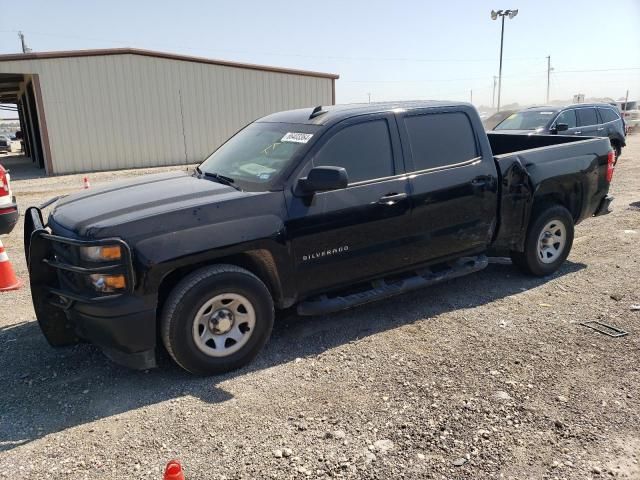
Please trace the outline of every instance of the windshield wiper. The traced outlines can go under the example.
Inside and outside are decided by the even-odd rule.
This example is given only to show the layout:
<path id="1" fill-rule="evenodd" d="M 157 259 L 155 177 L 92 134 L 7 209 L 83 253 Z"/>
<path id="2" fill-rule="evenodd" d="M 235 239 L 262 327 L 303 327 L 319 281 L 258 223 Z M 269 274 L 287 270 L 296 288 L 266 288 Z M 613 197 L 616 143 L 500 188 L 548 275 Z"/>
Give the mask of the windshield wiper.
<path id="1" fill-rule="evenodd" d="M 239 191 L 243 191 L 240 187 L 234 184 L 235 180 L 233 178 L 229 177 L 216 173 L 208 172 L 204 172 L 198 167 L 196 167 L 196 171 L 200 174 L 208 178 L 212 178 L 220 183 L 231 187 Z"/>

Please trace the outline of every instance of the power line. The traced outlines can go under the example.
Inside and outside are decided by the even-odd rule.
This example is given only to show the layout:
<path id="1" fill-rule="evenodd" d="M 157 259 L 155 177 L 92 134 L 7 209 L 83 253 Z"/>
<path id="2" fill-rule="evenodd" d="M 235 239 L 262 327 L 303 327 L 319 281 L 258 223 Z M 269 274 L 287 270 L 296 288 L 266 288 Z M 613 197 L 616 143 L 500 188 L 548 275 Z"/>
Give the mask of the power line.
<path id="1" fill-rule="evenodd" d="M 463 81 L 470 81 L 484 79 L 488 77 L 484 76 L 482 77 L 476 77 L 440 79 L 416 79 L 394 80 L 351 80 L 341 79 L 341 82 L 346 83 L 423 83 L 440 82 Z M 624 67 L 620 68 L 593 69 L 577 70 L 560 70 L 552 69 L 554 74 L 561 73 L 581 73 L 604 72 L 635 71 L 640 69 L 640 67 Z M 548 74 L 548 69 L 543 72 L 539 72 L 522 74 L 517 74 L 502 76 L 505 78 L 531 78 L 549 75 Z"/>
<path id="2" fill-rule="evenodd" d="M 477 77 L 455 78 L 429 79 L 415 79 L 393 80 L 381 79 L 383 80 L 363 80 L 365 79 L 351 80 L 341 79 L 340 83 L 423 83 L 442 82 L 465 81 L 485 80 L 491 76 L 479 76 Z M 546 74 L 546 70 L 545 72 L 539 72 L 523 74 L 503 75 L 503 78 L 530 78 L 539 77 Z"/>
<path id="3" fill-rule="evenodd" d="M 640 70 L 640 67 L 623 67 L 621 68 L 612 68 L 596 69 L 574 70 L 557 70 L 553 69 L 554 73 L 579 73 L 602 72 L 626 71 L 631 70 Z"/>
<path id="4" fill-rule="evenodd" d="M 234 50 L 225 49 L 216 51 L 231 53 L 259 54 L 264 55 L 325 59 L 333 60 L 383 61 L 407 61 L 431 63 L 467 63 L 490 62 L 494 59 L 481 59 L 477 58 L 469 59 L 457 59 L 453 58 L 443 59 L 434 59 L 415 57 L 382 57 L 348 56 L 314 55 L 306 53 L 289 53 L 266 51 Z M 63 34 L 40 32 L 29 31 L 29 35 L 37 35 L 86 40 L 108 43 L 116 43 L 126 46 L 130 46 L 133 42 L 127 41 L 79 36 Z M 154 45 L 177 49 L 204 51 L 201 47 L 195 48 L 191 46 L 172 44 L 153 42 L 146 45 Z M 510 57 L 509 60 L 522 60 L 526 61 L 535 60 L 539 60 L 543 57 Z M 0 33 L 16 33 L 19 31 L 13 30 L 0 30 Z"/>

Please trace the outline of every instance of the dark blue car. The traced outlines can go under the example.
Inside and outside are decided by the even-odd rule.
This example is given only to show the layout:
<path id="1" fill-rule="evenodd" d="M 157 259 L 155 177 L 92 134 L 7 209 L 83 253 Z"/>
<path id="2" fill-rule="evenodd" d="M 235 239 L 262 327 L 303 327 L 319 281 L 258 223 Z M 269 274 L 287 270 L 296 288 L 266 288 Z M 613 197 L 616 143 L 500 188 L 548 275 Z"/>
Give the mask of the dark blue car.
<path id="1" fill-rule="evenodd" d="M 603 104 L 575 104 L 562 107 L 546 106 L 530 108 L 511 114 L 495 127 L 494 131 L 509 133 L 541 135 L 553 134 L 587 136 L 592 137 L 608 137 L 615 152 L 616 160 L 619 156 L 622 149 L 626 144 L 624 123 L 617 109 L 611 105 L 602 103 Z"/>

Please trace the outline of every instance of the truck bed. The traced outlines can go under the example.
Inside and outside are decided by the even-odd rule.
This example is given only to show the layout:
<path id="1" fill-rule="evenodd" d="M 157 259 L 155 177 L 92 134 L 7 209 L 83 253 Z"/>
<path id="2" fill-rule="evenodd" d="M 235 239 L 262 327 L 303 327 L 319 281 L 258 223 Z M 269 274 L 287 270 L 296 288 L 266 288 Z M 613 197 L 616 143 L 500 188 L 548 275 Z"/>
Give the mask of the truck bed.
<path id="1" fill-rule="evenodd" d="M 570 210 L 576 223 L 595 214 L 598 210 L 608 192 L 608 182 L 606 181 L 607 159 L 611 146 L 608 138 L 592 137 L 576 137 L 552 135 L 518 135 L 494 133 L 488 133 L 488 139 L 492 149 L 503 188 L 499 208 L 499 221 L 500 227 L 493 246 L 499 249 L 518 250 L 522 248 L 522 242 L 534 201 L 550 200 L 563 204 Z"/>
<path id="2" fill-rule="evenodd" d="M 563 144 L 590 140 L 590 137 L 581 137 L 558 135 L 529 135 L 487 132 L 487 136 L 494 155 L 498 156 L 513 153 L 520 151 Z"/>

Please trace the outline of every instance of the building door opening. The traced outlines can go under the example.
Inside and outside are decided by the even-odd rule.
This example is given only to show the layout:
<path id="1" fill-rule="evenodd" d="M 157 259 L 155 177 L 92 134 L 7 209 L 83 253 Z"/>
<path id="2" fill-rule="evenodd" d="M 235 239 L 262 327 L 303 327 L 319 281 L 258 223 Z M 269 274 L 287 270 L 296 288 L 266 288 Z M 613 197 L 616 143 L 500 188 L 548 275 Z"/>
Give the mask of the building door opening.
<path id="1" fill-rule="evenodd" d="M 42 138 L 40 113 L 35 88 L 35 76 L 22 74 L 2 73 L 0 77 L 0 104 L 16 104 L 19 119 L 23 153 L 33 161 L 38 168 L 45 168 L 45 160 L 43 138 Z"/>
<path id="2" fill-rule="evenodd" d="M 43 149 L 38 114 L 36 103 L 35 94 L 32 81 L 28 81 L 23 97 L 23 104 L 26 106 L 25 111 L 26 115 L 25 122 L 27 129 L 30 156 L 39 168 L 45 168 Z"/>

